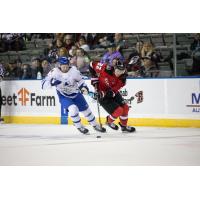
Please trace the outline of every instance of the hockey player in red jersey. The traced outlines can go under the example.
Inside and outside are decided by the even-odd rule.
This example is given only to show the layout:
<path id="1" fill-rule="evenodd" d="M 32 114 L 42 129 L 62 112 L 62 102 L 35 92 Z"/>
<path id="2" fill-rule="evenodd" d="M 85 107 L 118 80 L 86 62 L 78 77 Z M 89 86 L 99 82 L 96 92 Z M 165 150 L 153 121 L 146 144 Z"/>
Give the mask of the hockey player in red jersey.
<path id="1" fill-rule="evenodd" d="M 98 62 L 91 62 L 90 65 L 90 72 L 92 76 L 91 80 L 91 84 L 96 88 L 100 105 L 109 113 L 109 116 L 107 116 L 106 121 L 107 125 L 111 128 L 115 130 L 119 130 L 119 126 L 114 123 L 115 120 L 119 117 L 120 122 L 119 122 L 122 132 L 134 132 L 136 128 L 129 126 L 127 126 L 129 108 L 119 91 L 126 83 L 126 79 L 127 75 L 125 66 L 118 60 L 113 59 L 113 65 L 111 66 L 107 64 L 102 64 Z"/>

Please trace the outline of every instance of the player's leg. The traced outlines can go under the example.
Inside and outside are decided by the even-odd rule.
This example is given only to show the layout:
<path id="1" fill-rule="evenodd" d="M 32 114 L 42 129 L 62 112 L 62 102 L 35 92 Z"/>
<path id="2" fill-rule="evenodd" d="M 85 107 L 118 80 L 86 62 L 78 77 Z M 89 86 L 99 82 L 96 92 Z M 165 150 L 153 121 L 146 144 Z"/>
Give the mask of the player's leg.
<path id="1" fill-rule="evenodd" d="M 81 119 L 79 114 L 79 110 L 77 106 L 74 104 L 70 105 L 68 108 L 69 114 L 75 126 L 81 133 L 86 134 L 90 131 L 81 124 Z"/>
<path id="2" fill-rule="evenodd" d="M 100 105 L 111 115 L 107 116 L 106 120 L 106 124 L 111 128 L 115 130 L 119 130 L 117 129 L 119 128 L 114 122 L 120 115 L 122 115 L 123 110 L 116 101 L 112 98 L 111 99 L 109 98 L 104 98 L 99 100 L 100 104 Z"/>
<path id="3" fill-rule="evenodd" d="M 81 133 L 86 134 L 88 133 L 88 129 L 87 129 L 81 124 L 81 120 L 79 115 L 79 111 L 78 107 L 74 104 L 73 99 L 66 97 L 60 94 L 58 94 L 60 103 L 62 104 L 64 108 L 65 108 L 69 111 L 69 115 L 71 118 L 75 126 Z"/>
<path id="4" fill-rule="evenodd" d="M 96 119 L 94 115 L 89 107 L 89 106 L 84 97 L 80 92 L 74 100 L 75 105 L 77 105 L 78 109 L 82 112 L 84 116 L 90 124 L 91 125 L 92 125 L 95 130 L 101 132 L 105 132 L 106 130 L 105 128 L 100 126 L 96 121 Z"/>
<path id="5" fill-rule="evenodd" d="M 134 132 L 136 130 L 135 127 L 129 126 L 127 125 L 128 119 L 128 114 L 129 108 L 127 104 L 125 104 L 121 106 L 123 109 L 122 115 L 119 117 L 120 121 L 119 124 L 121 127 L 122 132 Z"/>
<path id="6" fill-rule="evenodd" d="M 128 118 L 129 107 L 125 102 L 123 98 L 120 93 L 117 93 L 115 99 L 116 97 L 116 100 L 119 104 L 123 110 L 121 115 L 119 117 L 120 121 L 119 124 L 121 128 L 122 132 L 134 132 L 135 130 L 135 128 L 130 126 L 127 126 Z"/>

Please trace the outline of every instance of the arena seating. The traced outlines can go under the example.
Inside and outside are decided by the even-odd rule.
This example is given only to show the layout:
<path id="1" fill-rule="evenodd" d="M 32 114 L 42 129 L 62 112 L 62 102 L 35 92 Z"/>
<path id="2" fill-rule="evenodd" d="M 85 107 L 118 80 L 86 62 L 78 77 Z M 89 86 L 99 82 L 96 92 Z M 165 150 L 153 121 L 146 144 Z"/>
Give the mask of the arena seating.
<path id="1" fill-rule="evenodd" d="M 156 51 L 160 51 L 163 57 L 164 58 L 168 57 L 173 50 L 173 33 L 160 34 L 162 33 L 154 33 L 148 34 L 146 33 L 142 34 L 132 33 L 124 34 L 124 38 L 129 48 L 123 50 L 123 54 L 126 59 L 133 50 L 137 42 L 141 40 L 144 42 L 150 42 L 154 44 Z M 36 56 L 40 56 L 44 54 L 44 49 L 48 47 L 48 43 L 50 43 L 53 39 L 35 39 L 32 41 L 26 41 L 26 50 L 17 52 L 13 51 L 6 52 L 4 53 L 0 53 L 0 60 L 3 60 L 5 62 L 9 62 L 16 59 L 20 58 L 23 63 L 30 63 L 31 57 Z M 177 51 L 177 55 L 184 53 L 191 55 L 190 49 L 190 45 L 193 40 L 193 35 L 188 33 L 180 33 L 176 35 L 177 45 L 176 47 Z M 187 69 L 191 68 L 192 62 L 192 58 L 185 58 L 187 59 L 178 60 L 177 64 L 178 70 L 178 75 L 182 76 L 187 75 Z M 88 53 L 91 59 L 96 60 L 100 60 L 102 56 L 106 50 L 104 48 L 91 50 Z M 160 75 L 165 77 L 172 73 L 168 62 L 160 62 L 159 65 L 161 70 Z"/>

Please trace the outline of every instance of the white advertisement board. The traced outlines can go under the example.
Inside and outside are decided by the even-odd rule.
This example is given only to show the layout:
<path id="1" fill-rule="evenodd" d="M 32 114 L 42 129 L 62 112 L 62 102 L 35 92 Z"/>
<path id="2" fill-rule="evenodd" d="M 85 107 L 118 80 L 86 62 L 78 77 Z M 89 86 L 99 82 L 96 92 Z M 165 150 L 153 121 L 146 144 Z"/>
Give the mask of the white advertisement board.
<path id="1" fill-rule="evenodd" d="M 147 117 L 154 118 L 187 118 L 200 119 L 200 78 L 188 78 L 186 79 L 128 79 L 127 84 L 121 91 L 122 94 L 127 101 L 130 107 L 129 118 L 143 118 Z M 41 90 L 41 81 L 35 80 L 33 81 L 3 81 L 2 86 L 3 101 L 2 114 L 4 116 L 55 116 L 59 117 L 61 115 L 61 111 L 55 88 L 48 90 Z M 97 117 L 97 103 L 90 95 L 84 95 L 92 110 Z M 108 114 L 101 107 L 101 116 L 104 117 Z M 90 84 L 90 80 L 85 80 L 92 92 L 94 90 Z"/>

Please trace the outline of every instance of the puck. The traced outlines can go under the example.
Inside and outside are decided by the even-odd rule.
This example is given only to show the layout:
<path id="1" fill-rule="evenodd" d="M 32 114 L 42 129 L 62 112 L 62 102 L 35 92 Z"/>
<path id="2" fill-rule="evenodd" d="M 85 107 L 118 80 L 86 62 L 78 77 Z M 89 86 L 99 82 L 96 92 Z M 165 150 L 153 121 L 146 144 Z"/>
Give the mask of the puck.
<path id="1" fill-rule="evenodd" d="M 101 138 L 101 136 L 96 136 L 96 138 Z"/>

